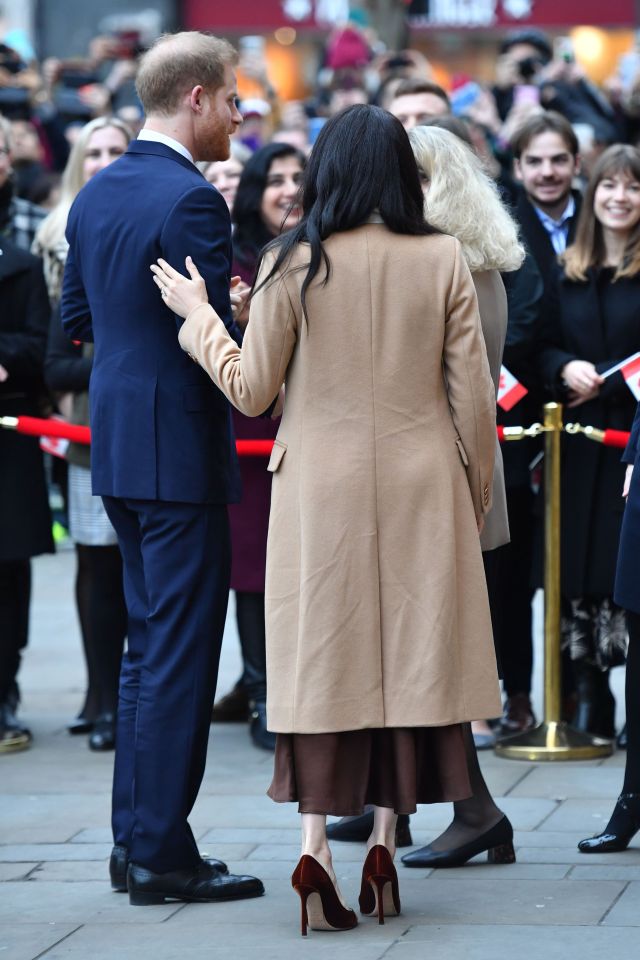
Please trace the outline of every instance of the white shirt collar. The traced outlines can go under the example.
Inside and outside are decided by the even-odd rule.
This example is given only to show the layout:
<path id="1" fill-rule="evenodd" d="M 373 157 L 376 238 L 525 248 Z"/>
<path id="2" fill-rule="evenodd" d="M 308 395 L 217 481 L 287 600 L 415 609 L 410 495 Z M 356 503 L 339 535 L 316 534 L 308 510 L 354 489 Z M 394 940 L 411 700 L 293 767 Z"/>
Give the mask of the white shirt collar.
<path id="1" fill-rule="evenodd" d="M 567 220 L 574 216 L 576 207 L 574 197 L 570 194 L 567 204 L 564 211 L 558 219 L 554 219 L 544 212 L 534 204 L 534 208 L 540 220 L 548 229 L 559 228 L 565 225 Z"/>
<path id="2" fill-rule="evenodd" d="M 171 137 L 159 132 L 147 128 L 143 128 L 138 135 L 138 140 L 143 140 L 161 143 L 183 156 L 192 163 L 195 163 L 190 152 L 183 144 Z"/>

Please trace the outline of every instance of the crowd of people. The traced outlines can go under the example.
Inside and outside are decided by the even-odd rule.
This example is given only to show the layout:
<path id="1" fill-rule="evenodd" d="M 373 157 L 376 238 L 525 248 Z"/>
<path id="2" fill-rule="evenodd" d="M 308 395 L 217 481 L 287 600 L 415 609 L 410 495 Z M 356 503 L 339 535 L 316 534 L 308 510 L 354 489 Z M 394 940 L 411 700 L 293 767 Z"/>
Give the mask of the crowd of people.
<path id="1" fill-rule="evenodd" d="M 565 436 L 562 451 L 561 574 L 564 720 L 628 749 L 624 787 L 606 831 L 580 845 L 583 852 L 624 849 L 640 826 L 640 714 L 637 697 L 640 598 L 632 560 L 640 531 L 636 401 L 619 367 L 640 351 L 635 309 L 640 295 L 640 76 L 597 88 L 570 57 L 535 30 L 509 35 L 501 45 L 492 86 L 461 77 L 446 91 L 417 50 L 374 56 L 367 36 L 350 27 L 331 36 L 314 95 L 304 102 L 281 102 L 262 62 L 243 65 L 265 94 L 236 104 L 235 55 L 227 43 L 188 33 L 162 39 L 141 56 L 98 37 L 85 61 L 39 64 L 7 46 L 0 69 L 0 415 L 56 415 L 93 428 L 92 448 L 72 443 L 62 460 L 45 461 L 38 442 L 0 429 L 0 753 L 28 748 L 32 734 L 18 715 L 20 654 L 28 639 L 31 557 L 53 550 L 47 484 L 60 483 L 77 560 L 75 596 L 88 677 L 86 697 L 68 731 L 88 735 L 90 750 L 117 750 L 111 883 L 137 903 L 260 895 L 260 880 L 230 876 L 220 861 L 201 861 L 186 819 L 201 780 L 209 721 L 246 723 L 255 747 L 275 752 L 271 798 L 300 803 L 304 853 L 292 880 L 302 902 L 302 927 L 349 928 L 357 923 L 333 875 L 328 839 L 368 842 L 360 911 L 383 918 L 400 910 L 394 848 L 412 844 L 409 817 L 418 803 L 453 801 L 453 821 L 440 837 L 402 857 L 408 867 L 454 866 L 486 850 L 493 863 L 513 863 L 513 830 L 483 780 L 476 752 L 534 726 L 532 600 L 544 574 L 539 440 L 499 446 L 494 426 L 537 422 L 548 399 L 565 403 L 578 424 L 633 432 L 626 453 Z M 229 585 L 234 592 L 243 671 L 234 688 L 212 704 Z M 617 731 L 609 673 L 626 662 L 627 727 Z M 232 438 L 274 440 L 272 458 L 235 458 Z M 510 411 L 495 405 L 504 368 L 527 390 Z M 163 775 L 148 770 L 160 753 L 172 758 Z"/>

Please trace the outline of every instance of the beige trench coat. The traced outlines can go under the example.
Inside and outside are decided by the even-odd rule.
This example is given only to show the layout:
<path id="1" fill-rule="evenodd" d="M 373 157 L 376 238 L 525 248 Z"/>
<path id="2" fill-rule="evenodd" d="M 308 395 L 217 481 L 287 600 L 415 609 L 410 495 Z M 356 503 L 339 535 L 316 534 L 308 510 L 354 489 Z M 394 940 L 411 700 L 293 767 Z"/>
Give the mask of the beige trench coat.
<path id="1" fill-rule="evenodd" d="M 356 230 L 332 235 L 325 243 L 333 267 L 326 287 L 316 280 L 308 292 L 309 327 L 302 316 L 299 294 L 305 270 L 290 270 L 255 295 L 242 351 L 207 304 L 194 309 L 180 330 L 179 340 L 241 412 L 254 416 L 266 410 L 286 380 L 286 406 L 269 465 L 273 475 L 266 586 L 268 728 L 276 732 L 315 733 L 386 727 L 442 725 L 499 715 L 501 708 L 488 603 L 476 518 L 489 512 L 495 447 L 495 396 L 482 335 L 474 286 L 457 241 L 444 235 L 416 237 L 393 234 L 382 224 L 368 224 Z M 290 266 L 305 265 L 309 248 L 302 244 Z"/>

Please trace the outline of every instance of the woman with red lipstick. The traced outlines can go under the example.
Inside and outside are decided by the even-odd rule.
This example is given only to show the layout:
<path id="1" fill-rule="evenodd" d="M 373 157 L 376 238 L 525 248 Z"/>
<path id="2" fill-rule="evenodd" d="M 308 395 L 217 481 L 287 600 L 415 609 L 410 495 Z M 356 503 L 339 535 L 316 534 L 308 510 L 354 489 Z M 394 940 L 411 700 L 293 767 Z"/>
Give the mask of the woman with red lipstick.
<path id="1" fill-rule="evenodd" d="M 542 373 L 553 394 L 566 403 L 572 420 L 598 427 L 630 430 L 637 405 L 620 372 L 605 376 L 608 369 L 640 350 L 640 328 L 637 320 L 640 309 L 640 151 L 628 145 L 614 145 L 605 152 L 595 166 L 585 194 L 574 242 L 561 257 L 561 270 L 552 286 L 543 347 L 540 357 Z M 608 684 L 609 668 L 624 663 L 626 643 L 625 615 L 613 598 L 616 561 L 623 512 L 622 488 L 625 470 L 617 450 L 567 439 L 563 453 L 562 564 L 561 585 L 563 600 L 562 640 L 572 659 L 578 697 L 574 726 L 594 734 L 613 738 L 615 703 Z"/>

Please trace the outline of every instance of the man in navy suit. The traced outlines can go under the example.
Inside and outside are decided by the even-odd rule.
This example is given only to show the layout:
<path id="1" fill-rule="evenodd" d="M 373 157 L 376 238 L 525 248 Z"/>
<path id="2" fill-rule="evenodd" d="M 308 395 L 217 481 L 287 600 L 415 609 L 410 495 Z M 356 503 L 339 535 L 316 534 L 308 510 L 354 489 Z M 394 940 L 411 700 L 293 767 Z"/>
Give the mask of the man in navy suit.
<path id="1" fill-rule="evenodd" d="M 90 388 L 93 492 L 101 496 L 118 535 L 124 562 L 129 625 L 128 648 L 121 675 L 113 797 L 114 847 L 110 864 L 112 887 L 128 891 L 131 904 L 162 903 L 166 898 L 202 901 L 258 896 L 265 891 L 257 878 L 230 876 L 221 861 L 202 860 L 187 820 L 202 781 L 228 594 L 230 558 L 227 503 L 239 500 L 239 478 L 228 403 L 203 371 L 181 351 L 177 337 L 178 319 L 162 304 L 148 268 L 160 256 L 177 265 L 191 255 L 204 274 L 211 303 L 239 342 L 230 304 L 230 219 L 225 201 L 197 170 L 194 160 L 223 160 L 229 157 L 229 136 L 242 122 L 236 106 L 235 51 L 226 41 L 192 31 L 163 37 L 142 57 L 136 87 L 147 117 L 144 128 L 123 157 L 93 178 L 80 193 L 69 215 L 67 238 L 70 244 L 62 298 L 62 323 L 69 337 L 96 344 Z"/>

